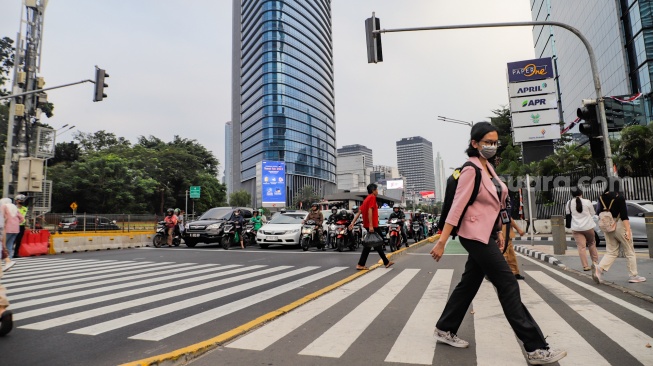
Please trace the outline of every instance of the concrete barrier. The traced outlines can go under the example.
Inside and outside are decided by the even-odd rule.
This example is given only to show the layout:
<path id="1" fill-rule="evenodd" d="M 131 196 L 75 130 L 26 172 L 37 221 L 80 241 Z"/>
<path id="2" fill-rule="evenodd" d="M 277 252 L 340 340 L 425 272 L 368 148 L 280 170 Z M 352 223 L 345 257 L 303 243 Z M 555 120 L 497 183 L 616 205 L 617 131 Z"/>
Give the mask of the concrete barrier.
<path id="1" fill-rule="evenodd" d="M 80 252 L 103 250 L 119 249 L 136 248 L 148 246 L 153 246 L 152 241 L 155 232 L 137 232 L 135 233 L 103 233 L 51 235 L 51 242 L 52 249 L 49 253 L 54 254 Z"/>

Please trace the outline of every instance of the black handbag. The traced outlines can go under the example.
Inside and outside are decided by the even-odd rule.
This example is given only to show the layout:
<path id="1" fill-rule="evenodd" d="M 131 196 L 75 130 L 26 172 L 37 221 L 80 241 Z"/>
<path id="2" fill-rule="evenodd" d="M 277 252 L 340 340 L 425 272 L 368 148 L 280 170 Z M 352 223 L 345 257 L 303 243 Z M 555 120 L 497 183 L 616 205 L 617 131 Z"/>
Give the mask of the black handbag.
<path id="1" fill-rule="evenodd" d="M 363 241 L 363 246 L 373 248 L 378 246 L 383 245 L 384 242 L 381 236 L 375 231 L 376 232 L 368 232 L 366 236 Z"/>
<path id="2" fill-rule="evenodd" d="M 567 207 L 569 211 L 569 214 L 565 214 L 565 227 L 567 228 L 571 228 L 571 224 L 572 220 L 571 209 L 570 207 L 571 199 L 568 203 Z"/>

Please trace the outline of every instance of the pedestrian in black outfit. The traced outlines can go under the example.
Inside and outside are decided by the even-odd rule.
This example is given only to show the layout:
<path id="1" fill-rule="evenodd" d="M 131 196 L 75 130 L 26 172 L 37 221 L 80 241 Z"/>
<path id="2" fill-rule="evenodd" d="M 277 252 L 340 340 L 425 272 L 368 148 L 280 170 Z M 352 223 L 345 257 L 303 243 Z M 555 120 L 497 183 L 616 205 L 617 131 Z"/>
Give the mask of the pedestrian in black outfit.
<path id="1" fill-rule="evenodd" d="M 440 238 L 431 251 L 432 256 L 437 262 L 442 258 L 445 245 L 454 227 L 458 226 L 459 241 L 469 254 L 460 282 L 453 291 L 437 324 L 434 334 L 437 341 L 461 348 L 469 347 L 469 343 L 459 338 L 456 334 L 486 275 L 496 288 L 498 296 L 506 317 L 516 335 L 523 343 L 528 355 L 528 362 L 532 364 L 548 364 L 556 362 L 566 356 L 566 351 L 550 349 L 539 327 L 521 301 L 519 285 L 502 253 L 504 241 L 501 225 L 500 211 L 506 207 L 507 187 L 500 181 L 488 159 L 494 158 L 499 144 L 499 137 L 496 127 L 486 122 L 474 124 L 471 133 L 470 143 L 467 152 L 469 159 L 476 167 L 468 166 L 463 169 L 459 178 L 453 202 Z M 473 191 L 476 174 L 481 174 L 481 183 L 475 200 L 471 205 L 467 206 Z"/>

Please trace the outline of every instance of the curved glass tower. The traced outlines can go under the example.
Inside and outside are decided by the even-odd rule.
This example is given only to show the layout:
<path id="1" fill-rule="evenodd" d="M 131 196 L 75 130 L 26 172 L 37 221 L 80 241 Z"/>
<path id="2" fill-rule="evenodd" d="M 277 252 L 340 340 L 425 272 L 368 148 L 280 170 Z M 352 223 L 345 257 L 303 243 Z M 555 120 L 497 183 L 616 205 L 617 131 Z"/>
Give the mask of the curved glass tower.
<path id="1" fill-rule="evenodd" d="M 238 65 L 238 75 L 234 64 L 233 98 L 239 98 L 233 104 L 234 136 L 234 150 L 239 149 L 238 154 L 234 154 L 234 184 L 251 192 L 255 191 L 256 164 L 261 161 L 285 161 L 287 173 L 287 196 L 290 201 L 297 190 L 309 184 L 321 195 L 332 193 L 336 187 L 336 153 L 334 83 L 330 0 L 234 0 L 234 18 L 238 15 L 238 38 L 234 37 L 234 63 Z M 236 15 L 236 3 L 240 12 Z"/>

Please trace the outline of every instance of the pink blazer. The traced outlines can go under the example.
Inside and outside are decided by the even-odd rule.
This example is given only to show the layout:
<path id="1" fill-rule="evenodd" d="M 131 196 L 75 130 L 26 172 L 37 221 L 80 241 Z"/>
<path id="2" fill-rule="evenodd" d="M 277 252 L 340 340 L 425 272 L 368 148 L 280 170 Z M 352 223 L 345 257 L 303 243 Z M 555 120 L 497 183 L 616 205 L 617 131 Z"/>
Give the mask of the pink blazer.
<path id="1" fill-rule="evenodd" d="M 458 235 L 464 238 L 481 242 L 487 244 L 494 228 L 500 209 L 505 207 L 505 203 L 508 192 L 506 185 L 500 181 L 502 189 L 501 200 L 497 195 L 497 191 L 495 186 L 491 179 L 485 172 L 478 157 L 470 157 L 468 160 L 480 168 L 482 176 L 478 194 L 473 204 L 469 206 L 458 230 Z M 446 222 L 454 226 L 458 225 L 460 217 L 465 206 L 471 197 L 473 191 L 475 176 L 475 172 L 473 167 L 465 167 L 461 173 L 452 206 L 447 216 Z M 494 177 L 498 178 L 492 166 L 489 163 L 487 166 L 490 173 Z"/>

